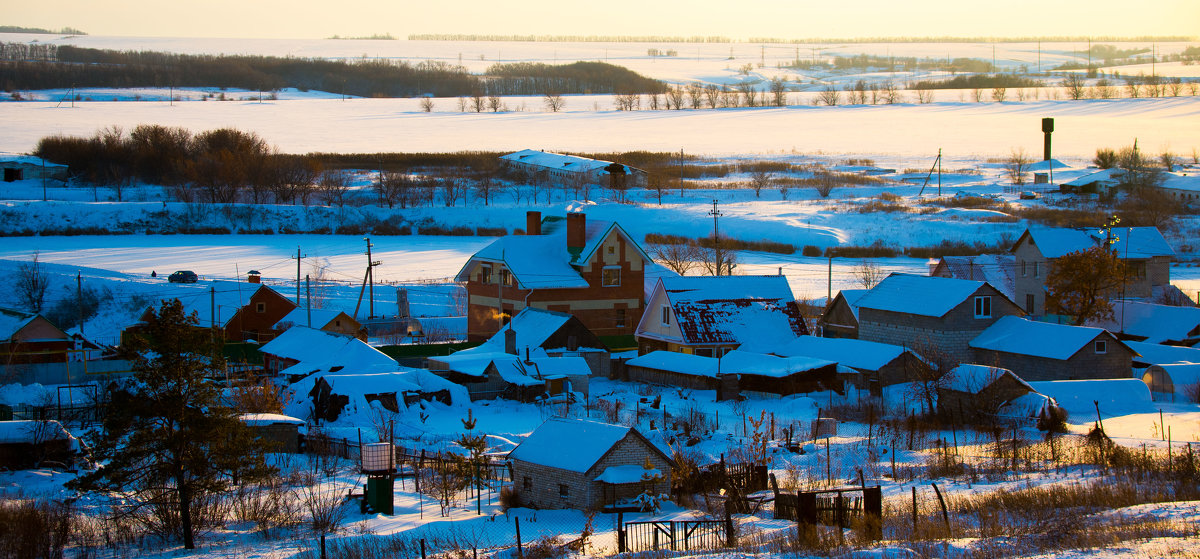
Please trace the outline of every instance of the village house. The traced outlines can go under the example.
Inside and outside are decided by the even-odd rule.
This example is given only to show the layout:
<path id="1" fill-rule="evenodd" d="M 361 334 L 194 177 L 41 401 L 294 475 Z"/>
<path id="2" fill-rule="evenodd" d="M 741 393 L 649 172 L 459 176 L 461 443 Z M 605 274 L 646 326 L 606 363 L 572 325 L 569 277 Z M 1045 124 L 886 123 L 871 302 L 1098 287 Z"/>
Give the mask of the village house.
<path id="1" fill-rule="evenodd" d="M 394 359 L 352 336 L 301 326 L 292 326 L 263 346 L 258 350 L 264 355 L 264 368 L 268 373 L 298 378 L 320 371 L 335 373 L 343 371 L 350 372 L 395 368 L 397 364 Z M 303 363 L 304 367 L 296 367 Z"/>
<path id="2" fill-rule="evenodd" d="M 823 338 L 846 338 L 857 339 L 859 335 L 858 310 L 857 301 L 869 291 L 865 289 L 843 289 L 828 302 L 817 322 L 818 333 Z"/>
<path id="3" fill-rule="evenodd" d="M 1200 168 L 1192 166 L 1182 168 L 1178 173 L 1164 173 L 1164 180 L 1158 188 L 1173 200 L 1185 205 L 1194 206 L 1200 204 Z"/>
<path id="4" fill-rule="evenodd" d="M 1002 409 L 1016 407 L 1021 409 L 1021 417 L 1038 418 L 1049 413 L 1047 406 L 1056 406 L 1051 399 L 1040 395 L 1026 382 L 1008 369 L 975 364 L 962 364 L 951 370 L 937 386 L 937 403 L 939 413 L 955 422 L 970 421 L 1002 415 Z M 1025 400 L 1041 404 L 1042 408 L 1029 410 Z"/>
<path id="5" fill-rule="evenodd" d="M 1156 227 L 1133 227 L 1129 228 L 1112 228 L 1110 237 L 1098 230 L 1055 228 L 1029 228 L 1018 239 L 1011 250 L 1015 258 L 1015 299 L 1030 316 L 1042 316 L 1047 314 L 1045 282 L 1057 259 L 1069 253 L 1107 245 L 1126 264 L 1128 277 L 1120 292 L 1111 295 L 1132 298 L 1158 298 L 1170 289 L 1170 263 L 1174 257 L 1174 252 Z"/>
<path id="6" fill-rule="evenodd" d="M 634 239 L 615 222 L 588 221 L 584 213 L 569 213 L 566 218 L 548 217 L 543 220 L 539 212 L 531 211 L 527 213 L 526 235 L 509 235 L 496 240 L 473 255 L 456 276 L 456 281 L 467 283 L 468 305 L 467 333 L 469 341 L 482 341 L 494 334 L 515 314 L 528 306 L 570 314 L 579 319 L 588 330 L 600 337 L 632 334 L 643 313 L 643 277 L 645 264 L 651 260 Z"/>
<path id="7" fill-rule="evenodd" d="M 172 294 L 183 305 L 185 314 L 195 314 L 198 320 L 196 327 L 217 329 L 226 342 L 243 342 L 248 341 L 267 342 L 280 333 L 274 327 L 297 307 L 295 303 L 272 288 L 262 283 L 256 274 L 250 274 L 248 282 L 214 281 L 206 285 L 194 284 L 177 288 Z M 122 338 L 140 329 L 157 308 L 147 308 L 140 317 L 140 322 L 126 328 Z"/>
<path id="8" fill-rule="evenodd" d="M 806 356 L 835 362 L 842 367 L 848 367 L 859 373 L 848 378 L 858 389 L 867 390 L 874 395 L 881 395 L 883 387 L 912 381 L 920 377 L 919 373 L 929 369 L 929 364 L 916 354 L 903 346 L 846 338 L 824 338 L 812 336 L 802 336 L 773 353 L 787 357 Z"/>
<path id="9" fill-rule="evenodd" d="M 521 173 L 530 178 L 542 177 L 550 184 L 567 187 L 585 183 L 597 186 L 608 186 L 611 182 L 613 173 L 621 176 L 626 188 L 644 187 L 646 182 L 646 172 L 640 169 L 607 161 L 529 149 L 500 156 L 501 164 L 511 172 Z"/>
<path id="10" fill-rule="evenodd" d="M 16 365 L 54 363 L 66 363 L 69 359 L 69 351 L 75 349 L 75 342 L 71 337 L 41 314 L 30 314 L 7 312 L 0 312 L 0 364 L 5 366 Z"/>
<path id="11" fill-rule="evenodd" d="M 12 182 L 26 180 L 53 180 L 63 184 L 69 177 L 68 166 L 50 162 L 37 156 L 6 154 L 0 154 L 0 169 L 2 169 L 2 178 L 4 182 Z"/>
<path id="12" fill-rule="evenodd" d="M 1020 308 L 988 282 L 904 274 L 892 274 L 859 299 L 859 339 L 907 347 L 933 363 L 958 363 L 971 361 L 970 341 L 1002 317 L 1021 314 Z"/>
<path id="13" fill-rule="evenodd" d="M 1122 299 L 1112 302 L 1113 316 L 1107 319 L 1090 321 L 1087 325 L 1107 329 L 1122 340 L 1182 346 L 1194 346 L 1200 343 L 1200 307 L 1163 305 Z"/>
<path id="14" fill-rule="evenodd" d="M 660 496 L 669 492 L 673 462 L 665 445 L 653 442 L 635 428 L 586 420 L 552 418 L 537 428 L 508 455 L 512 467 L 513 485 L 523 506 L 542 509 L 604 510 L 638 508 L 640 495 Z"/>
<path id="15" fill-rule="evenodd" d="M 1033 321 L 1015 316 L 1007 316 L 996 322 L 970 342 L 974 362 L 1002 367 L 1015 372 L 1024 380 L 1035 381 L 1130 378 L 1132 374 L 1132 362 L 1135 352 L 1109 332 L 1104 329 Z"/>
<path id="16" fill-rule="evenodd" d="M 944 256 L 930 263 L 930 276 L 963 279 L 973 281 L 979 280 L 986 281 L 1010 299 L 1015 301 L 1015 280 L 1014 276 L 1015 258 L 1012 254 L 984 254 L 976 256 Z"/>
<path id="17" fill-rule="evenodd" d="M 282 332 L 293 326 L 303 326 L 329 332 L 353 336 L 363 341 L 367 341 L 367 332 L 361 323 L 343 311 L 332 309 L 318 309 L 296 308 L 271 327 L 273 331 Z"/>
<path id="18" fill-rule="evenodd" d="M 660 350 L 688 353 L 708 357 L 718 357 L 729 351 L 741 348 L 753 351 L 770 351 L 808 332 L 785 276 L 679 276 L 661 278 L 647 305 L 636 332 L 640 355 Z"/>
<path id="19" fill-rule="evenodd" d="M 305 416 L 317 421 L 336 422 L 345 412 L 367 414 L 375 407 L 394 413 L 400 413 L 421 402 L 434 401 L 447 405 L 468 402 L 468 397 L 464 388 L 422 369 L 409 369 L 394 365 L 390 367 L 361 368 L 348 367 L 340 372 L 329 372 L 326 367 L 292 384 L 288 390 L 295 400 L 301 403 L 297 412 L 302 410 L 312 415 Z M 303 362 L 296 367 L 308 367 Z"/>

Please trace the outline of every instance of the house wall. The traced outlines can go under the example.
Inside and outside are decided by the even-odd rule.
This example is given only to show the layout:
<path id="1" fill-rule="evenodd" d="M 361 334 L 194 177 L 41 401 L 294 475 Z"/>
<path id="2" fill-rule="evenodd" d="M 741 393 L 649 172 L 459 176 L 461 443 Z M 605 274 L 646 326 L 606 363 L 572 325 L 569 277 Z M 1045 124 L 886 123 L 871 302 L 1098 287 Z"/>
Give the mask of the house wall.
<path id="1" fill-rule="evenodd" d="M 1030 236 L 1025 236 L 1012 251 L 1015 258 L 1014 283 L 1016 302 L 1029 315 L 1040 316 L 1045 314 L 1045 297 L 1044 282 L 1047 272 L 1047 260 L 1042 254 L 1039 248 L 1034 245 Z M 1028 297 L 1033 297 L 1033 306 L 1027 305 Z"/>
<path id="2" fill-rule="evenodd" d="M 956 421 L 971 420 L 988 415 L 994 415 L 1001 405 L 1025 394 L 1033 391 L 1009 375 L 1005 374 L 975 394 L 942 388 L 938 388 L 938 412 Z"/>
<path id="3" fill-rule="evenodd" d="M 719 381 L 714 377 L 695 375 L 644 367 L 627 366 L 628 381 L 664 385 L 695 390 L 716 390 Z"/>
<path id="4" fill-rule="evenodd" d="M 817 321 L 823 337 L 836 338 L 846 338 L 857 339 L 859 335 L 859 323 L 850 306 L 839 293 Z"/>
<path id="5" fill-rule="evenodd" d="M 540 509 L 586 509 L 591 501 L 590 484 L 584 473 L 570 471 L 513 459 L 512 465 L 514 478 L 513 485 L 517 490 L 523 506 Z M 569 488 L 567 497 L 560 496 L 560 483 Z M 530 483 L 526 487 L 526 477 Z"/>
<path id="6" fill-rule="evenodd" d="M 264 286 L 258 288 L 250 298 L 246 306 L 240 308 L 230 320 L 225 324 L 225 339 L 231 341 L 245 341 L 249 340 L 268 341 L 278 334 L 272 327 L 298 307 L 295 303 L 269 288 Z"/>
<path id="7" fill-rule="evenodd" d="M 497 331 L 500 325 L 497 312 L 502 294 L 505 313 L 512 316 L 524 308 L 527 300 L 530 307 L 569 313 L 576 317 L 596 336 L 624 335 L 633 334 L 643 314 L 643 299 L 644 262 L 639 251 L 614 228 L 605 240 L 596 250 L 589 262 L 578 270 L 588 284 L 588 288 L 565 288 L 524 290 L 512 285 L 500 286 L 495 283 L 485 284 L 481 282 L 481 264 L 477 264 L 470 272 L 467 286 L 468 300 L 468 339 L 472 341 L 484 341 Z M 602 281 L 603 269 L 607 266 L 619 266 L 621 270 L 620 286 L 604 286 Z M 498 281 L 500 264 L 493 264 L 492 281 Z M 619 311 L 624 311 L 624 324 L 618 324 Z"/>
<path id="8" fill-rule="evenodd" d="M 947 359 L 957 362 L 968 362 L 973 358 L 968 343 L 1003 316 L 1020 315 L 1021 310 L 989 284 L 985 283 L 969 297 L 941 317 L 932 317 L 866 308 L 859 309 L 859 339 L 903 346 L 919 353 L 923 347 L 933 347 L 944 354 Z M 975 318 L 975 296 L 991 296 L 991 316 L 987 318 Z M 939 356 L 925 355 L 930 360 Z"/>
<path id="9" fill-rule="evenodd" d="M 671 464 L 661 453 L 648 446 L 644 440 L 631 432 L 617 444 L 589 470 L 587 477 L 590 484 L 589 506 L 595 508 L 603 506 L 603 484 L 591 481 L 609 467 L 625 465 L 634 465 L 643 466 L 648 458 L 651 464 L 662 473 L 663 478 L 650 486 L 658 493 L 669 494 L 671 485 Z M 634 498 L 645 489 L 645 485 L 639 484 L 623 484 L 616 487 L 616 499 Z"/>
<path id="10" fill-rule="evenodd" d="M 1125 346 L 1117 342 L 1116 338 L 1107 333 L 1103 333 L 1096 339 L 1105 339 L 1107 343 L 1106 354 L 1096 354 L 1091 341 L 1067 360 L 1063 360 L 974 348 L 974 362 L 1005 368 L 1010 370 L 1026 381 L 1041 381 L 1132 378 L 1132 352 Z"/>

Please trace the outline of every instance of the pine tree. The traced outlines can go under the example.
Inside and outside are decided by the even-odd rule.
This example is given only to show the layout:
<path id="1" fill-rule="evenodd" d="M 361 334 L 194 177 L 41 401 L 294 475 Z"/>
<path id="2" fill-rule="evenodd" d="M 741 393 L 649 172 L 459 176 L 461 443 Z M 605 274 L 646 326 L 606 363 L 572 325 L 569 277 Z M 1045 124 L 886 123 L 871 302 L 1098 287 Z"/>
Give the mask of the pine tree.
<path id="1" fill-rule="evenodd" d="M 224 365 L 211 332 L 198 327 L 196 314 L 186 315 L 180 300 L 163 301 L 157 312 L 152 311 L 145 327 L 123 348 L 132 362 L 136 377 L 126 393 L 115 394 L 99 433 L 92 433 L 95 455 L 102 467 L 78 479 L 75 485 L 78 489 L 118 491 L 128 498 L 131 510 L 146 509 L 153 512 L 165 530 L 181 538 L 186 549 L 195 549 L 195 529 L 205 521 L 199 505 L 241 481 L 259 480 L 273 472 L 264 464 L 261 446 L 231 408 L 221 404 L 219 387 L 207 379 Z"/>

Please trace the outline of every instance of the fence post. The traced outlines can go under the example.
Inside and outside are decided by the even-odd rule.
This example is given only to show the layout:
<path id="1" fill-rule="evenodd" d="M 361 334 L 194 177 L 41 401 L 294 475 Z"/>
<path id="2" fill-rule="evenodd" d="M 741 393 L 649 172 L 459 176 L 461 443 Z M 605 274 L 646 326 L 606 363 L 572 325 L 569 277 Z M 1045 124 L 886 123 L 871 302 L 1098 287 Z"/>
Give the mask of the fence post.
<path id="1" fill-rule="evenodd" d="M 618 511 L 617 516 L 617 526 L 616 526 L 618 553 L 624 553 L 626 550 L 626 546 L 625 533 L 623 521 L 623 513 Z"/>
<path id="2" fill-rule="evenodd" d="M 863 489 L 863 503 L 864 515 L 867 521 L 866 526 L 868 538 L 876 541 L 882 539 L 882 494 L 880 485 Z"/>
<path id="3" fill-rule="evenodd" d="M 523 550 L 521 537 L 519 517 L 515 519 L 515 530 L 516 534 L 517 554 L 518 558 L 523 558 Z"/>
<path id="4" fill-rule="evenodd" d="M 947 531 L 947 538 L 951 537 L 951 531 L 946 504 L 940 490 L 935 483 L 931 483 L 932 486 L 939 501 L 942 511 L 943 517 Z"/>
<path id="5" fill-rule="evenodd" d="M 918 507 L 916 491 L 916 487 L 915 484 L 912 488 L 912 511 L 913 533 L 914 539 L 917 535 L 918 527 Z"/>
<path id="6" fill-rule="evenodd" d="M 426 559 L 426 541 L 423 537 L 420 541 L 420 543 L 421 559 Z"/>
<path id="7" fill-rule="evenodd" d="M 737 544 L 737 536 L 734 527 L 730 510 L 727 502 L 724 512 L 724 517 L 726 533 L 726 543 L 727 547 L 735 547 Z"/>

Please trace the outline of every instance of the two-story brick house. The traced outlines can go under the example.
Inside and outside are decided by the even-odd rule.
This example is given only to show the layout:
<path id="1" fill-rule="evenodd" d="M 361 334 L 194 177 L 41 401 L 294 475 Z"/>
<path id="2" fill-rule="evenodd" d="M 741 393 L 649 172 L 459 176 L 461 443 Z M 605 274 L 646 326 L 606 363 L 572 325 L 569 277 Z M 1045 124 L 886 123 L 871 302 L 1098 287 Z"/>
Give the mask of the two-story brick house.
<path id="1" fill-rule="evenodd" d="M 631 335 L 643 314 L 644 267 L 652 260 L 631 236 L 615 222 L 587 220 L 584 213 L 568 213 L 565 218 L 553 216 L 542 219 L 540 212 L 532 211 L 527 214 L 526 234 L 503 236 L 474 254 L 457 274 L 455 280 L 467 283 L 468 305 L 467 331 L 469 340 L 482 341 L 494 334 L 515 314 L 527 306 L 571 314 L 596 336 Z"/>
<path id="2" fill-rule="evenodd" d="M 1112 297 L 1151 298 L 1170 285 L 1170 263 L 1176 254 L 1156 227 L 1131 227 L 1127 228 L 1113 228 L 1110 236 L 1097 229 L 1029 228 L 1018 239 L 1011 250 L 1015 258 L 1014 269 L 1015 300 L 1028 315 L 1039 316 L 1046 315 L 1046 279 L 1056 260 L 1069 253 L 1106 245 L 1126 264 L 1128 275 L 1121 293 L 1113 293 Z"/>
<path id="3" fill-rule="evenodd" d="M 643 493 L 666 494 L 671 486 L 671 469 L 675 465 L 665 449 L 654 443 L 635 428 L 587 420 L 552 418 L 537 428 L 507 456 L 512 463 L 513 484 L 523 504 L 534 508 L 551 509 L 567 508 L 585 510 L 622 507 Z"/>
<path id="4" fill-rule="evenodd" d="M 1021 315 L 1021 309 L 988 282 L 896 273 L 889 276 L 858 300 L 859 316 L 859 339 L 907 347 L 933 362 L 943 365 L 971 361 L 969 342 L 1003 316 Z"/>

